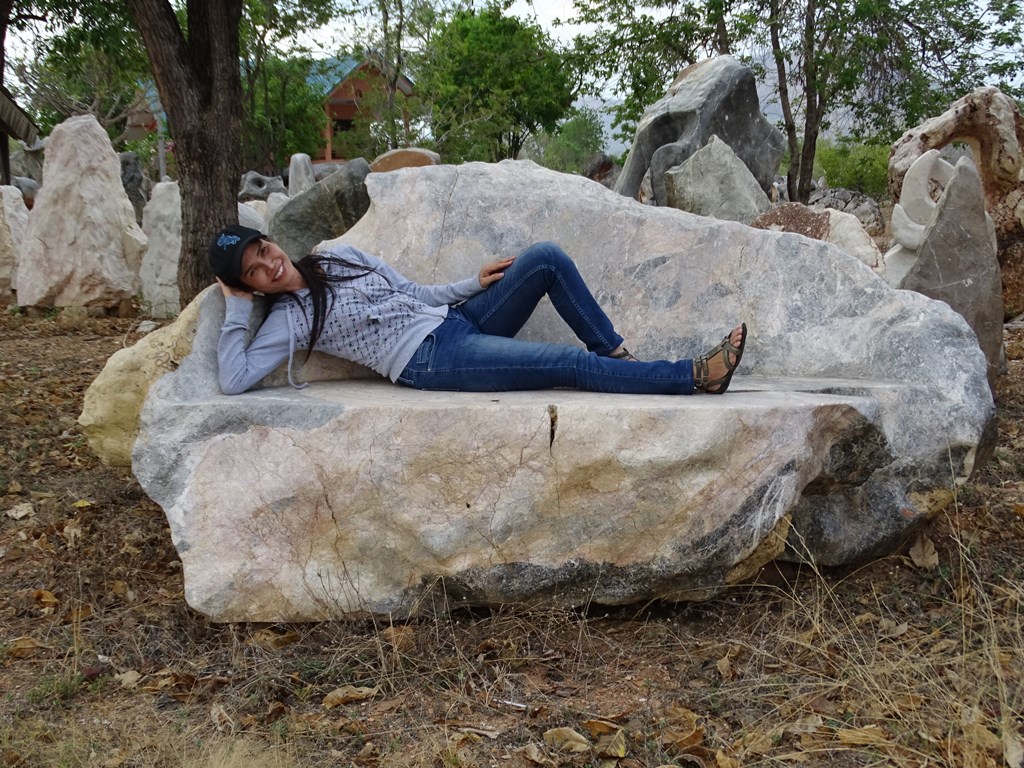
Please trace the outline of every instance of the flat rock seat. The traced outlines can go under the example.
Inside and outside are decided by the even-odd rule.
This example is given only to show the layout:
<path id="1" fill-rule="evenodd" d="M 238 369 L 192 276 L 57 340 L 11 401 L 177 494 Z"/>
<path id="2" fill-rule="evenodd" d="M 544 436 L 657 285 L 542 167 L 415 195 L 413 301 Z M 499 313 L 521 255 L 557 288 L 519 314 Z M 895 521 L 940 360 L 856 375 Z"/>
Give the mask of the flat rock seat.
<path id="1" fill-rule="evenodd" d="M 806 542 L 793 538 L 791 556 L 843 562 L 887 549 L 907 534 L 902 510 L 914 508 L 899 488 L 882 486 L 863 492 L 872 472 L 892 461 L 879 421 L 880 397 L 894 385 L 859 381 L 767 381 L 745 377 L 727 397 L 618 396 L 566 390 L 494 394 L 417 392 L 379 381 L 318 382 L 308 389 L 274 388 L 235 397 L 216 396 L 164 407 L 161 416 L 200 439 L 177 460 L 186 467 L 177 499 L 165 507 L 184 566 L 188 603 L 217 620 L 309 620 L 362 612 L 400 616 L 462 604 L 571 605 L 701 597 L 748 576 L 784 551 L 794 518 L 803 518 Z M 836 520 L 826 510 L 800 515 L 825 493 L 891 506 L 892 530 L 858 531 L 847 507 Z M 138 445 L 136 471 L 149 486 L 150 446 Z M 878 508 L 859 512 L 877 522 Z"/>
<path id="2" fill-rule="evenodd" d="M 742 318 L 752 330 L 740 372 L 727 395 L 682 397 L 604 395 L 564 390 L 485 394 L 417 392 L 314 360 L 296 378 L 314 382 L 304 390 L 275 385 L 231 398 L 218 393 L 216 350 L 224 301 L 215 289 L 202 294 L 187 312 L 191 352 L 148 388 L 132 456 L 134 474 L 166 513 L 184 566 L 186 598 L 192 606 L 218 621 L 290 621 L 369 613 L 401 616 L 465 605 L 569 605 L 703 597 L 749 576 L 774 557 L 841 565 L 893 550 L 942 505 L 985 456 L 994 411 L 984 357 L 967 323 L 944 303 L 890 288 L 859 261 L 824 243 L 641 205 L 582 178 L 546 171 L 528 163 L 426 167 L 367 176 L 370 210 L 343 241 L 380 255 L 412 279 L 428 284 L 473 274 L 483 262 L 541 240 L 563 241 L 634 351 L 647 359 L 692 357 Z M 522 331 L 527 338 L 567 341 L 566 332 L 547 306 Z"/>

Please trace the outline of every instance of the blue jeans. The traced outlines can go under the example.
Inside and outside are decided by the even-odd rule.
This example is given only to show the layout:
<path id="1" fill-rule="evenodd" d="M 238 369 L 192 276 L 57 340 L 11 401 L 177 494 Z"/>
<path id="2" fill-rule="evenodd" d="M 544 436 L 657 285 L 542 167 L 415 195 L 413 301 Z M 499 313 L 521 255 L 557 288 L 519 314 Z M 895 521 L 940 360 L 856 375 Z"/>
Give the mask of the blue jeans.
<path id="1" fill-rule="evenodd" d="M 572 260 L 553 242 L 534 244 L 517 257 L 501 279 L 462 304 L 450 308 L 446 320 L 425 339 L 398 379 L 399 383 L 423 390 L 490 391 L 535 390 L 562 387 L 601 392 L 640 394 L 691 394 L 693 390 L 693 360 L 636 362 L 607 357 L 623 342 L 587 287 Z M 513 339 L 545 295 L 587 349 L 561 344 L 535 342 Z"/>

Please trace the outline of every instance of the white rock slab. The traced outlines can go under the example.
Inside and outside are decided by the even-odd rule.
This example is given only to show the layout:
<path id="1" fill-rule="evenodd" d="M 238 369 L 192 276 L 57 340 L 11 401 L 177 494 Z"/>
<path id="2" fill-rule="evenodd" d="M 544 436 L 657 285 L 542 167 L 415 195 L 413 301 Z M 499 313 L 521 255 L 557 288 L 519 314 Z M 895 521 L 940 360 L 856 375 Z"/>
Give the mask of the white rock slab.
<path id="1" fill-rule="evenodd" d="M 966 322 L 942 302 L 890 288 L 867 267 L 827 244 L 634 203 L 584 179 L 508 162 L 420 168 L 367 176 L 371 210 L 342 240 L 382 255 L 413 280 L 436 283 L 476 272 L 481 263 L 547 238 L 564 243 L 630 343 L 644 357 L 687 357 L 705 348 L 741 317 L 752 330 L 742 370 L 726 397 L 637 397 L 554 391 L 508 394 L 419 393 L 378 381 L 317 382 L 304 391 L 274 387 L 232 398 L 218 394 L 214 356 L 224 304 L 216 292 L 204 293 L 192 353 L 149 389 L 132 466 L 144 489 L 165 508 L 184 567 L 188 603 L 219 621 L 317 619 L 359 612 L 405 614 L 511 601 L 564 605 L 700 596 L 734 582 L 775 556 L 843 564 L 891 550 L 921 523 L 985 454 L 993 410 L 982 354 Z M 569 337 L 545 307 L 523 331 L 526 337 L 559 341 Z"/>

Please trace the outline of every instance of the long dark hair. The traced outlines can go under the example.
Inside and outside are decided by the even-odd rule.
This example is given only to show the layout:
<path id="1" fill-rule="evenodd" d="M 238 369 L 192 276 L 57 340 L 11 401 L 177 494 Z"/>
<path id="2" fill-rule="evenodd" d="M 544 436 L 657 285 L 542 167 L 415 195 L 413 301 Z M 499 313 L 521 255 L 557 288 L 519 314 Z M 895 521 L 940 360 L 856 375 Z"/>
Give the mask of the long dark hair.
<path id="1" fill-rule="evenodd" d="M 304 280 L 310 292 L 313 314 L 311 325 L 310 339 L 303 362 L 308 360 L 323 330 L 326 316 L 330 309 L 329 302 L 334 301 L 330 286 L 355 280 L 377 271 L 371 267 L 355 263 L 337 256 L 326 254 L 310 254 L 292 263 Z M 328 265 L 341 266 L 353 271 L 346 274 L 332 274 L 324 267 Z M 287 295 L 305 312 L 303 305 L 293 292 L 275 295 L 275 300 Z"/>

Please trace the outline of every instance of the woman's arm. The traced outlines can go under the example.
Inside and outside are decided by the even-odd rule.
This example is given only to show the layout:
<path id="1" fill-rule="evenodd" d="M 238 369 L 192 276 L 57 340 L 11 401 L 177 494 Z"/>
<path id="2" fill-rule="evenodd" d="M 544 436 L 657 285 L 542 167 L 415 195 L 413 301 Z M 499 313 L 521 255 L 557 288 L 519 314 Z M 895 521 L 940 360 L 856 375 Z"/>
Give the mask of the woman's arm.
<path id="1" fill-rule="evenodd" d="M 253 387 L 288 357 L 290 336 L 286 311 L 272 311 L 257 332 L 247 348 L 245 342 L 252 305 L 251 293 L 247 299 L 237 290 L 225 288 L 225 318 L 218 345 L 218 377 L 222 392 L 229 395 L 242 393 Z"/>
<path id="2" fill-rule="evenodd" d="M 333 252 L 337 256 L 366 265 L 382 276 L 397 290 L 411 295 L 431 306 L 442 306 L 463 301 L 472 297 L 503 276 L 504 269 L 512 263 L 513 259 L 504 259 L 484 266 L 476 276 L 460 281 L 442 285 L 421 285 L 410 280 L 386 263 L 375 257 L 351 247 Z"/>

